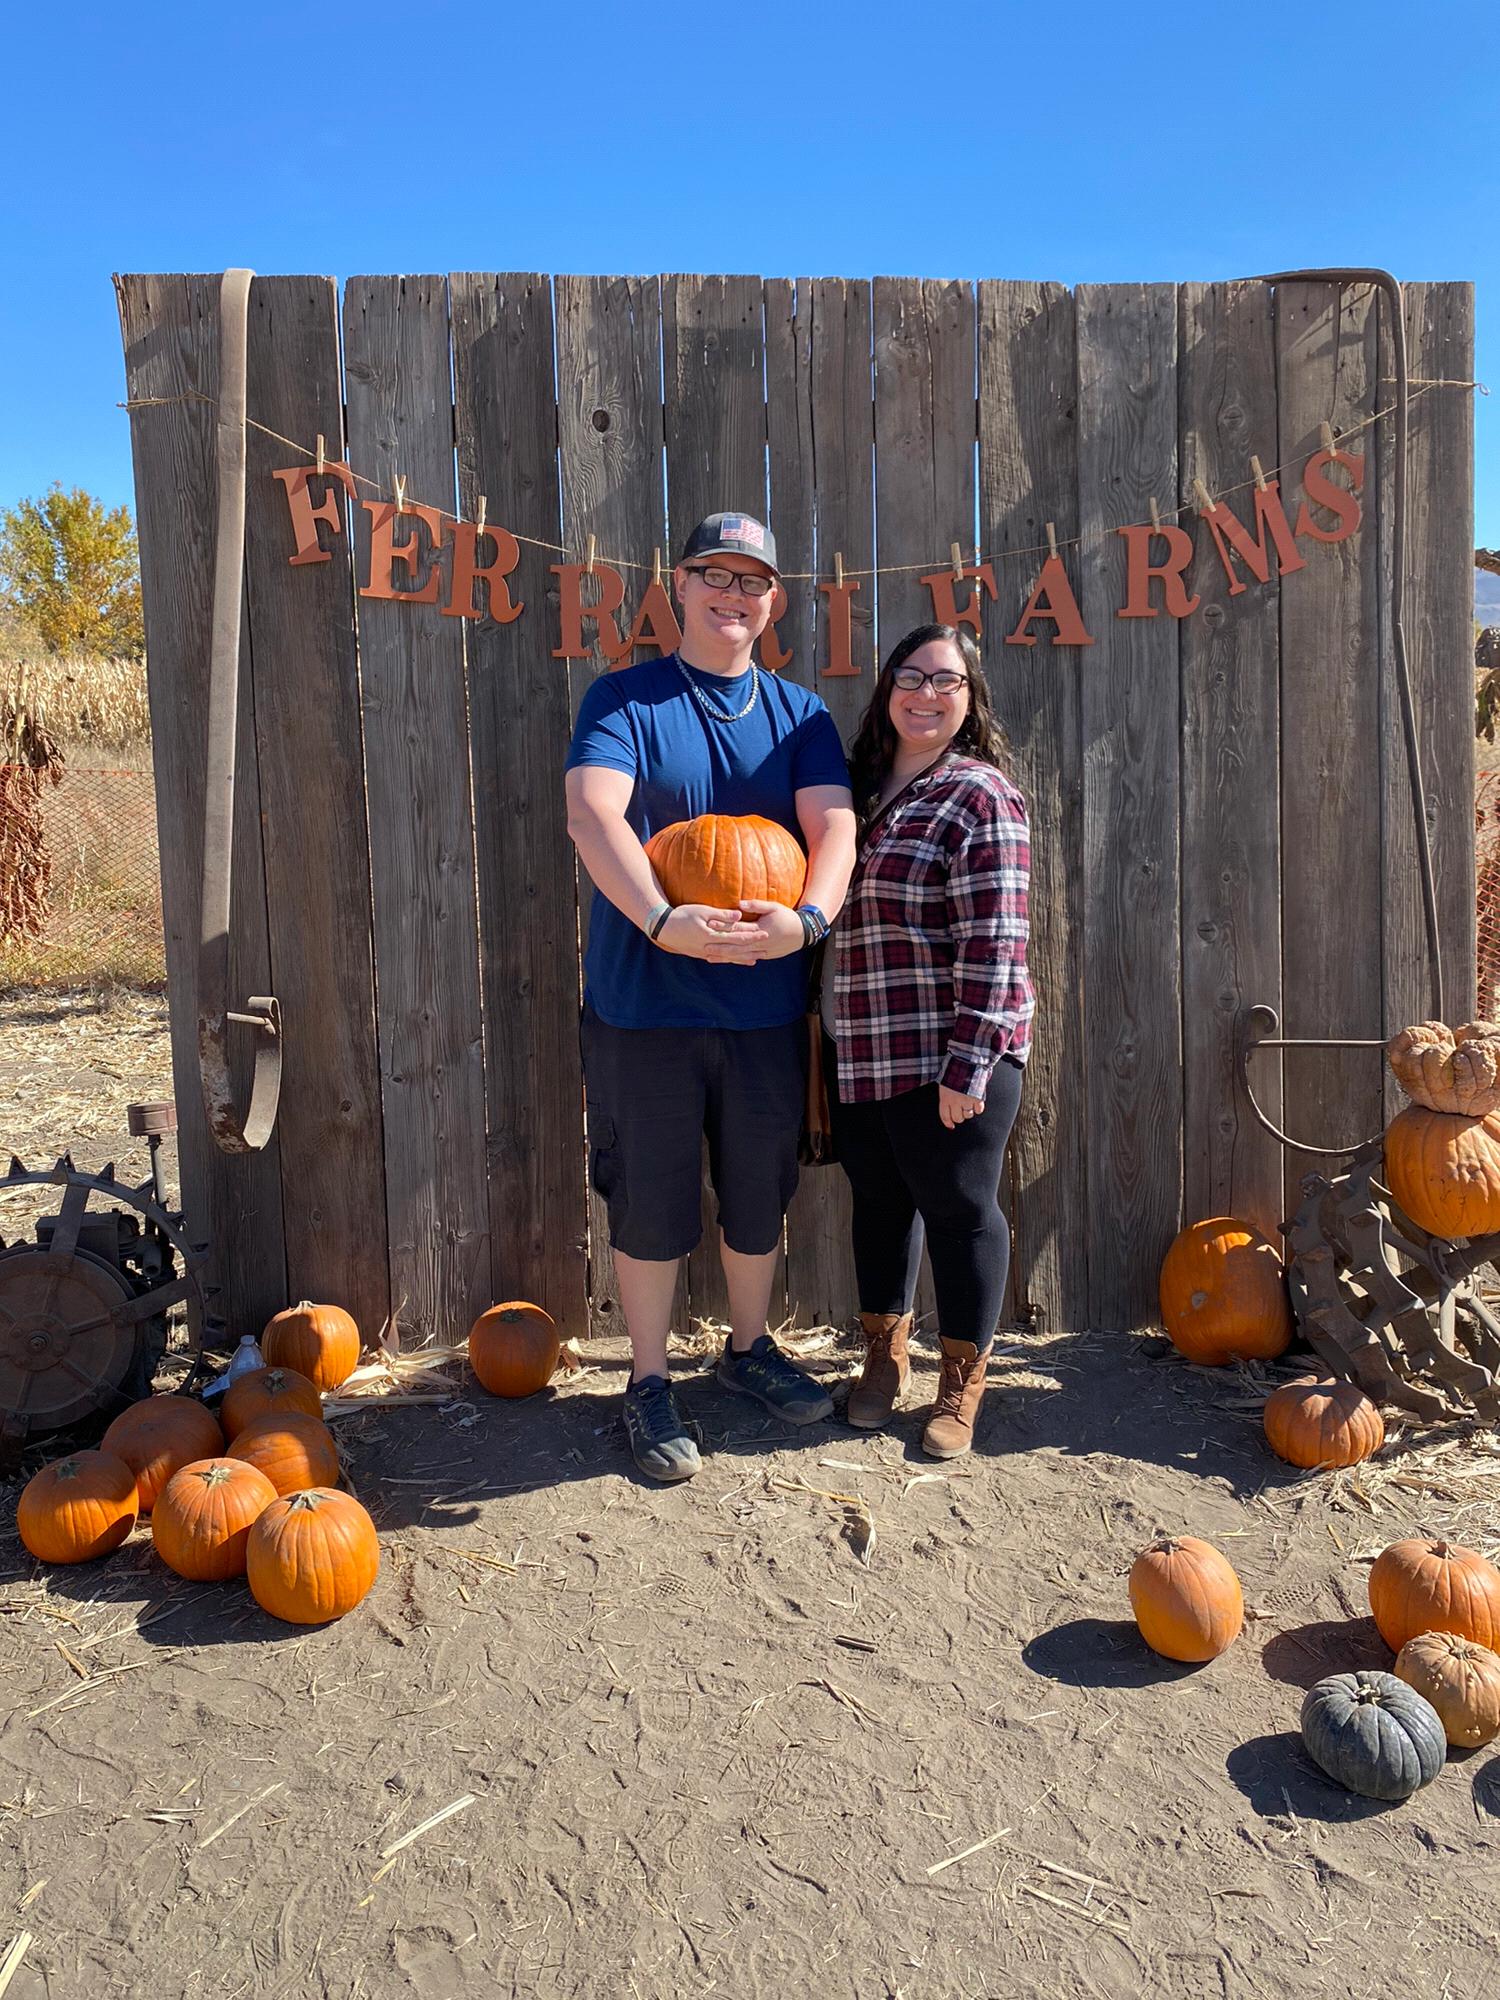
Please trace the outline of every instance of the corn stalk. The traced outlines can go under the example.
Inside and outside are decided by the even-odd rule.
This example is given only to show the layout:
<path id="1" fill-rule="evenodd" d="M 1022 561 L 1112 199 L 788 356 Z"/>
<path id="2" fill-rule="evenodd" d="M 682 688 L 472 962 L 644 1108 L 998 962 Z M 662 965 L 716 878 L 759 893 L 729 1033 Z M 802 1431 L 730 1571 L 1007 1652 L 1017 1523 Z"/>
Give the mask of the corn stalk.
<path id="1" fill-rule="evenodd" d="M 27 704 L 27 673 L 23 667 L 17 687 L 0 703 L 0 848 L 0 945 L 21 936 L 39 936 L 47 913 L 52 861 L 46 847 L 41 802 L 46 787 L 61 784 L 64 766 L 61 749 Z"/>

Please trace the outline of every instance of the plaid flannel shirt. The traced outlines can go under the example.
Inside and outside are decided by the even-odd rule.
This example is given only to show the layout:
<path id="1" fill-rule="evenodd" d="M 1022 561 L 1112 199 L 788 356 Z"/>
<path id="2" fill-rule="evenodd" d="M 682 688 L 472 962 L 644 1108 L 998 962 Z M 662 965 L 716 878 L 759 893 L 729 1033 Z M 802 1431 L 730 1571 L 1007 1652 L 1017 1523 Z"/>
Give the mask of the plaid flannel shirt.
<path id="1" fill-rule="evenodd" d="M 1035 1001 L 1027 971 L 1029 834 L 1025 803 L 1016 788 L 993 767 L 954 754 L 915 780 L 869 823 L 836 934 L 834 1017 L 840 1094 L 850 1102 L 885 1099 L 936 1080 L 955 1090 L 983 1099 L 994 1064 L 1004 1055 L 1025 1062 Z"/>

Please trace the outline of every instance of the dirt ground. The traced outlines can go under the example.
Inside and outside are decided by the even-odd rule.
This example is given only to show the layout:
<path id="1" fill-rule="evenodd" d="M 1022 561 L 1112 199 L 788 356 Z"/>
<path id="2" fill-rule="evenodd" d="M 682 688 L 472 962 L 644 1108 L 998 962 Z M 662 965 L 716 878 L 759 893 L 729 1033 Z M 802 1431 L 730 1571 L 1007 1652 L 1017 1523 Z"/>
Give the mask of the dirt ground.
<path id="1" fill-rule="evenodd" d="M 31 1933 L 8 2000 L 133 1996 L 599 2000 L 818 1994 L 821 2000 L 1030 2000 L 1030 1996 L 1470 1996 L 1491 1988 L 1500 1934 L 1500 1753 L 1455 1756 L 1433 1786 L 1395 1807 L 1350 1798 L 1309 1765 L 1295 1732 L 1302 1690 L 1326 1671 L 1391 1662 L 1364 1611 L 1368 1558 L 1418 1528 L 1500 1547 L 1494 1444 L 1397 1440 L 1360 1479 L 1297 1475 L 1264 1449 L 1254 1377 L 1188 1368 L 1156 1338 L 1099 1335 L 1006 1339 L 973 1456 L 940 1468 L 915 1444 L 935 1371 L 925 1348 L 917 1404 L 885 1435 L 856 1434 L 836 1419 L 795 1437 L 714 1386 L 701 1357 L 683 1356 L 679 1380 L 709 1453 L 696 1482 L 667 1491 L 636 1480 L 615 1418 L 623 1353 L 590 1348 L 587 1372 L 524 1404 L 499 1404 L 459 1377 L 449 1405 L 364 1412 L 337 1420 L 351 1481 L 381 1527 L 384 1568 L 368 1601 L 338 1626 L 298 1632 L 261 1615 L 242 1584 L 189 1586 L 163 1570 L 142 1531 L 103 1563 L 43 1572 L 12 1533 L 14 1487 L 0 1493 L 0 1947 Z M 1235 1647 L 1207 1668 L 1176 1668 L 1148 1653 L 1130 1621 L 1124 1581 L 1133 1556 L 1161 1526 L 1206 1535 L 1239 1569 L 1252 1615 Z M 72 1094 L 79 1164 L 111 1156 L 125 1096 L 166 1083 L 160 1013 L 125 1011 L 107 1037 L 58 1037 L 58 1097 Z M 0 1148 L 27 1139 L 42 1092 L 17 1043 L 15 1002 L 0 1009 Z M 851 1353 L 826 1337 L 809 1364 L 842 1379 Z"/>

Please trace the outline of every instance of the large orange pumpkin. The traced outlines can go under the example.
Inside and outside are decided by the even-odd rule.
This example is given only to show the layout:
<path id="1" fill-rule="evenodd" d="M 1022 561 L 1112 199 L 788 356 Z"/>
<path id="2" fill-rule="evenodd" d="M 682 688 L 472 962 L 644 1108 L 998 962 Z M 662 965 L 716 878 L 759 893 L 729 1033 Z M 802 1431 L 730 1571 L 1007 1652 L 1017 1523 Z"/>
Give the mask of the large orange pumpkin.
<path id="1" fill-rule="evenodd" d="M 1383 1640 L 1398 1654 L 1411 1638 L 1427 1632 L 1453 1632 L 1491 1650 L 1500 1650 L 1500 1572 L 1476 1550 L 1448 1541 L 1410 1537 L 1389 1545 L 1373 1563 L 1368 1582 L 1370 1608 Z"/>
<path id="2" fill-rule="evenodd" d="M 316 1418 L 321 1416 L 321 1396 L 315 1384 L 303 1374 L 290 1368 L 278 1367 L 250 1371 L 231 1383 L 224 1396 L 222 1419 L 225 1437 L 232 1441 L 249 1421 L 266 1414 L 285 1414 L 296 1410 Z"/>
<path id="3" fill-rule="evenodd" d="M 85 1449 L 41 1468 L 28 1482 L 17 1503 L 17 1526 L 22 1542 L 31 1554 L 50 1563 L 74 1563 L 89 1560 L 117 1548 L 129 1535 L 137 1519 L 138 1503 L 135 1474 L 125 1460 L 112 1452 Z"/>
<path id="4" fill-rule="evenodd" d="M 539 1306 L 514 1300 L 491 1307 L 476 1320 L 469 1334 L 469 1355 L 474 1372 L 483 1387 L 499 1397 L 520 1398 L 544 1389 L 558 1365 L 560 1341 L 554 1321 Z"/>
<path id="5" fill-rule="evenodd" d="M 124 1459 L 136 1476 L 140 1513 L 149 1514 L 167 1480 L 183 1466 L 221 1452 L 225 1443 L 219 1424 L 205 1406 L 192 1397 L 180 1395 L 151 1396 L 131 1406 L 112 1421 L 101 1440 L 101 1447 Z"/>
<path id="6" fill-rule="evenodd" d="M 250 1532 L 247 1571 L 250 1590 L 264 1610 L 294 1624 L 319 1624 L 342 1616 L 363 1600 L 375 1581 L 379 1566 L 379 1545 L 373 1521 L 360 1503 L 337 1489 L 317 1488 L 288 1495 L 267 1508 Z"/>
<path id="7" fill-rule="evenodd" d="M 1268 1442 L 1279 1457 L 1299 1467 L 1351 1466 L 1370 1457 L 1384 1443 L 1384 1423 L 1379 1409 L 1356 1384 L 1330 1377 L 1305 1376 L 1274 1390 L 1263 1408 L 1263 1425 Z"/>
<path id="8" fill-rule="evenodd" d="M 771 901 L 793 907 L 801 900 L 806 874 L 806 856 L 796 838 L 778 823 L 755 816 L 704 815 L 691 821 L 674 823 L 654 834 L 645 847 L 666 896 L 672 903 L 734 908 L 744 899 Z"/>
<path id="9" fill-rule="evenodd" d="M 248 1532 L 261 1513 L 277 1498 L 275 1487 L 265 1473 L 238 1458 L 215 1457 L 182 1468 L 167 1482 L 152 1513 L 152 1533 L 156 1549 L 168 1567 L 184 1578 L 197 1581 L 220 1581 L 245 1573 Z"/>
<path id="10" fill-rule="evenodd" d="M 1292 1337 L 1293 1325 L 1281 1260 L 1274 1246 L 1252 1224 L 1222 1216 L 1201 1221 L 1183 1230 L 1171 1245 L 1160 1271 L 1159 1294 L 1163 1323 L 1174 1344 L 1190 1360 L 1205 1365 L 1223 1365 L 1234 1360 L 1273 1359 L 1285 1351 Z"/>
<path id="11" fill-rule="evenodd" d="M 1386 1131 L 1384 1145 L 1384 1178 L 1399 1207 L 1421 1228 L 1441 1238 L 1472 1237 L 1500 1230 L 1500 1116 L 1461 1116 L 1411 1105 L 1394 1119 Z"/>
<path id="12" fill-rule="evenodd" d="M 289 1368 L 308 1378 L 320 1390 L 332 1390 L 341 1385 L 359 1364 L 361 1343 L 358 1325 L 349 1313 L 339 1306 L 315 1304 L 305 1300 L 274 1315 L 265 1327 L 260 1344 L 267 1366 Z"/>
<path id="13" fill-rule="evenodd" d="M 1486 1744 L 1500 1734 L 1500 1655 L 1453 1632 L 1428 1632 L 1412 1638 L 1401 1648 L 1395 1664 L 1395 1674 L 1425 1697 L 1437 1711 L 1449 1743 L 1457 1747 L 1472 1748 Z"/>
<path id="14" fill-rule="evenodd" d="M 1142 1636 L 1157 1653 L 1182 1662 L 1201 1662 L 1215 1658 L 1236 1639 L 1243 1625 L 1243 1595 L 1238 1577 L 1223 1555 L 1206 1541 L 1186 1536 L 1160 1538 L 1138 1556 L 1129 1575 L 1129 1597 Z"/>
<path id="15" fill-rule="evenodd" d="M 249 1462 L 267 1475 L 279 1496 L 313 1487 L 332 1486 L 339 1476 L 339 1457 L 333 1434 L 326 1424 L 299 1411 L 270 1413 L 247 1422 L 229 1447 L 226 1455 Z"/>

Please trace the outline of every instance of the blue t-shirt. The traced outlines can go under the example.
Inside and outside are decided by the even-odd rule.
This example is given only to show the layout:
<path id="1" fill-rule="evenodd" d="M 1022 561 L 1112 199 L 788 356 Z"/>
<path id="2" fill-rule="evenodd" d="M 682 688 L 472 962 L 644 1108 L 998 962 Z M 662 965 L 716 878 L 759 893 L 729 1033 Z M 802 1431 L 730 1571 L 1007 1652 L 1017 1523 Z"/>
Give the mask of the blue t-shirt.
<path id="1" fill-rule="evenodd" d="M 635 778 L 627 819 L 643 843 L 665 826 L 706 814 L 757 815 L 781 824 L 801 840 L 794 799 L 801 788 L 848 784 L 847 767 L 834 722 L 819 696 L 804 687 L 760 669 L 758 698 L 752 711 L 733 722 L 711 719 L 684 679 L 685 672 L 716 709 L 736 716 L 750 698 L 750 673 L 729 680 L 684 666 L 672 654 L 597 678 L 584 696 L 565 768 L 603 766 Z M 594 895 L 585 965 L 586 998 L 603 1021 L 622 1028 L 707 1027 L 750 1029 L 782 1025 L 805 1009 L 807 968 L 804 951 L 749 967 L 713 964 L 662 951 L 601 894 Z"/>

